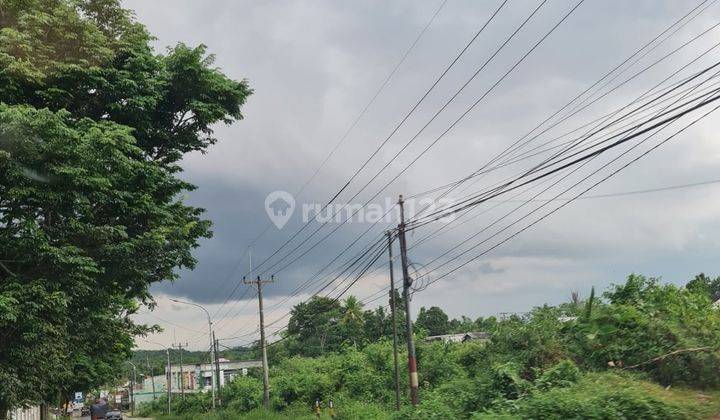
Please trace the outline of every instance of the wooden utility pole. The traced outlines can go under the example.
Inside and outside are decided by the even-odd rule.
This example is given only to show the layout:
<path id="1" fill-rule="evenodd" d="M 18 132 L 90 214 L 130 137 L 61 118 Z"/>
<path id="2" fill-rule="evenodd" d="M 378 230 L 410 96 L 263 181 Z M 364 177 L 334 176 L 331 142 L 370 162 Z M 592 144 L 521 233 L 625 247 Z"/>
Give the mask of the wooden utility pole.
<path id="1" fill-rule="evenodd" d="M 214 359 L 215 367 L 215 372 L 217 387 L 217 391 L 218 405 L 222 406 L 221 405 L 220 394 L 221 381 L 220 380 L 220 371 L 218 353 L 218 341 L 215 337 L 214 330 L 212 333 L 213 343 L 213 347 L 214 345 L 213 351 L 215 355 Z"/>
<path id="2" fill-rule="evenodd" d="M 417 366 L 413 336 L 413 330 L 410 307 L 410 288 L 412 284 L 412 280 L 410 277 L 408 268 L 407 247 L 405 232 L 404 209 L 404 202 L 401 194 L 399 200 L 400 218 L 400 222 L 398 226 L 398 235 L 400 246 L 402 271 L 403 275 L 403 299 L 405 303 L 406 317 L 406 334 L 408 353 L 408 369 L 409 375 L 411 403 L 416 406 L 419 402 L 419 390 Z"/>
<path id="3" fill-rule="evenodd" d="M 399 376 L 398 353 L 397 319 L 396 314 L 396 307 L 394 275 L 393 261 L 392 244 L 393 239 L 391 231 L 387 231 L 389 258 L 390 284 L 390 299 L 392 322 L 393 343 L 394 375 L 396 403 L 396 410 L 400 410 L 400 389 Z"/>
<path id="4" fill-rule="evenodd" d="M 267 346 L 265 338 L 263 305 L 262 285 L 266 283 L 270 283 L 274 282 L 274 276 L 272 276 L 270 280 L 261 280 L 259 276 L 254 280 L 250 281 L 242 280 L 246 284 L 252 284 L 256 286 L 259 305 L 260 333 L 260 339 L 262 355 L 263 375 L 263 404 L 267 409 L 269 406 L 269 373 L 267 357 Z"/>
<path id="5" fill-rule="evenodd" d="M 182 355 L 183 347 L 188 347 L 188 342 L 183 345 L 184 344 L 181 343 L 177 344 L 173 344 L 173 347 L 177 347 L 179 349 L 180 355 L 180 366 L 179 370 L 180 376 L 180 382 L 179 384 L 181 392 L 181 397 L 184 401 L 184 383 L 183 364 Z"/>

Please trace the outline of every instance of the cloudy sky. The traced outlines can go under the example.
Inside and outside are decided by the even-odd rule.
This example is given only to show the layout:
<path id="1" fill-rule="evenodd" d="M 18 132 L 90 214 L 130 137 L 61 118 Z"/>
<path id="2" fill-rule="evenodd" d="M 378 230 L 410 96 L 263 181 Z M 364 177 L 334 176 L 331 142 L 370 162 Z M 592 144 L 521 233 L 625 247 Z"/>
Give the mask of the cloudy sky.
<path id="1" fill-rule="evenodd" d="M 205 155 L 187 155 L 184 176 L 200 187 L 187 198 L 190 203 L 205 208 L 214 225 L 214 236 L 197 249 L 198 267 L 174 282 L 154 286 L 158 305 L 154 312 L 143 311 L 138 320 L 162 325 L 166 331 L 149 339 L 162 345 L 188 340 L 195 349 L 207 343 L 206 317 L 199 309 L 169 301 L 170 297 L 200 303 L 214 316 L 218 337 L 242 337 L 227 343 L 240 344 L 256 338 L 257 305 L 253 292 L 240 282 L 249 269 L 248 248 L 251 244 L 255 274 L 276 275 L 276 282 L 264 288 L 270 333 L 283 326 L 290 306 L 308 297 L 313 287 L 287 299 L 299 284 L 328 278 L 314 275 L 367 230 L 366 234 L 322 274 L 329 273 L 396 222 L 310 224 L 276 255 L 272 254 L 302 227 L 302 206 L 326 203 L 370 156 L 500 5 L 500 1 L 232 1 L 124 0 L 155 36 L 157 52 L 180 41 L 189 45 L 205 44 L 216 57 L 216 65 L 231 78 L 248 80 L 254 91 L 243 111 L 245 120 L 215 129 L 219 142 Z M 423 150 L 484 93 L 576 4 L 569 1 L 548 1 L 484 69 L 386 169 L 380 171 L 541 2 L 510 0 L 423 102 L 335 202 L 356 204 L 396 202 L 398 194 L 411 196 L 464 177 L 509 146 L 699 4 L 676 1 L 586 1 L 448 133 L 422 155 Z M 720 276 L 719 183 L 657 192 L 578 200 L 488 253 L 440 279 L 444 273 L 494 245 L 530 221 L 488 239 L 522 212 L 485 231 L 481 229 L 543 189 L 542 185 L 506 203 L 492 202 L 479 206 L 440 236 L 412 248 L 409 255 L 418 272 L 438 281 L 414 295 L 413 307 L 440 305 L 452 316 L 484 316 L 562 302 L 575 290 L 586 296 L 593 285 L 602 289 L 635 271 L 679 284 L 700 272 Z M 562 124 L 536 138 L 537 145 L 575 129 L 631 101 L 720 41 L 720 29 L 713 29 L 657 64 L 652 64 L 718 22 L 720 6 L 706 2 L 679 27 L 664 34 L 654 47 L 631 60 L 617 78 L 598 86 L 596 98 L 648 66 L 653 66 Z M 714 135 L 719 119 L 713 114 L 587 194 L 611 194 L 720 180 L 720 145 Z M 296 210 L 283 230 L 271 225 L 265 209 L 266 196 L 276 190 L 295 194 Z M 532 159 L 494 172 L 453 193 L 455 199 L 488 187 L 531 166 Z M 389 281 L 384 265 L 358 281 L 347 293 L 371 300 Z M 455 253 L 433 263 L 436 257 L 476 233 L 459 253 L 484 240 L 488 240 L 459 259 L 433 270 Z M 714 64 L 719 54 L 712 50 L 668 83 Z M 440 225 L 435 222 L 408 235 L 410 247 Z M 592 161 L 578 176 L 604 164 L 617 154 Z M 318 232 L 290 255 L 286 255 L 318 228 Z M 563 188 L 540 194 L 541 199 L 551 198 Z M 548 202 L 528 202 L 524 212 Z M 384 298 L 367 303 L 371 307 L 385 303 Z M 153 348 L 154 344 L 138 341 L 140 348 Z M 403 62 L 393 71 L 416 40 Z M 563 202 L 552 202 L 547 211 Z"/>

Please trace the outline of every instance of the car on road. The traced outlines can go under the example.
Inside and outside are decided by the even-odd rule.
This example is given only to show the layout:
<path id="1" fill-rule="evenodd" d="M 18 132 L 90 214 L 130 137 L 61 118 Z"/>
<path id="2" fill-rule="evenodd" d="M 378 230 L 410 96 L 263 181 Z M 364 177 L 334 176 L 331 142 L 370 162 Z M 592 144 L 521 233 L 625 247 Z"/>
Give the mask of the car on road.
<path id="1" fill-rule="evenodd" d="M 122 411 L 118 410 L 107 411 L 105 419 L 108 420 L 123 420 Z"/>

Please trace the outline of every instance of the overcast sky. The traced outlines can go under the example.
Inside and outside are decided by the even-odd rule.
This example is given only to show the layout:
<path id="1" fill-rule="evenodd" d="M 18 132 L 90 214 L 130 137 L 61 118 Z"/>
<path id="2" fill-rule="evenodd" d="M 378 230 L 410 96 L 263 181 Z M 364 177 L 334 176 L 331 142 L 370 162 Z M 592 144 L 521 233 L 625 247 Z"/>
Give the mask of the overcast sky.
<path id="1" fill-rule="evenodd" d="M 245 119 L 230 126 L 217 126 L 218 143 L 205 155 L 190 155 L 184 160 L 185 178 L 198 186 L 187 201 L 206 209 L 215 234 L 194 253 L 200 261 L 196 270 L 182 273 L 180 280 L 152 287 L 159 305 L 151 315 L 145 309 L 138 320 L 162 325 L 166 331 L 150 339 L 166 346 L 176 339 L 202 349 L 207 341 L 206 318 L 199 309 L 170 302 L 169 297 L 204 304 L 215 318 L 218 337 L 255 338 L 257 302 L 244 285 L 223 305 L 249 268 L 247 246 L 264 231 L 253 247 L 253 260 L 258 266 L 301 227 L 301 205 L 327 202 L 381 143 L 499 5 L 499 1 L 448 0 L 392 78 L 326 164 L 321 165 L 441 5 L 442 1 L 232 1 L 124 0 L 156 38 L 157 52 L 180 41 L 189 45 L 205 44 L 217 56 L 216 65 L 230 78 L 247 79 L 254 91 L 243 111 Z M 586 297 L 592 285 L 601 290 L 635 272 L 682 284 L 698 272 L 720 276 L 720 225 L 718 219 L 720 183 L 690 188 L 576 201 L 484 256 L 415 294 L 413 307 L 440 305 L 450 316 L 484 316 L 566 301 L 575 289 Z M 375 198 L 372 203 L 396 202 L 398 194 L 413 195 L 468 175 L 519 138 L 698 4 L 679 1 L 586 1 L 462 121 Z M 338 199 L 337 203 L 365 203 L 414 159 L 576 4 L 568 1 L 549 1 L 429 127 L 355 199 L 350 200 L 432 116 L 534 9 L 540 2 L 511 0 L 411 117 Z M 719 118 L 711 116 L 589 193 L 595 195 L 665 187 L 720 179 L 720 143 L 714 137 Z M 285 301 L 284 297 L 319 271 L 365 230 L 371 228 L 352 250 L 366 244 L 394 223 L 327 224 L 297 252 L 277 262 L 320 225 L 314 223 L 258 271 L 265 275 L 275 274 L 277 282 L 265 288 L 268 323 L 280 319 L 269 331 L 282 327 L 289 306 L 309 297 L 306 292 Z M 536 141 L 550 140 L 630 101 L 720 40 L 719 29 L 713 30 Z M 409 251 L 413 264 L 432 279 L 499 241 L 492 241 L 435 272 L 426 264 L 516 205 L 507 203 L 493 210 L 488 202 L 474 212 L 475 219 Z M 718 22 L 720 6 L 712 5 L 627 70 L 607 90 Z M 321 168 L 297 199 L 295 213 L 283 230 L 269 224 L 264 198 L 273 191 L 297 192 Z M 360 280 L 348 293 L 366 299 L 388 284 L 386 267 Z M 478 191 L 529 166 L 529 161 L 484 177 L 465 192 Z M 718 60 L 715 50 L 686 70 L 683 77 Z M 279 270 L 336 227 L 337 231 L 287 268 Z M 439 225 L 435 224 L 407 236 L 410 246 Z M 464 249 L 488 237 L 490 232 L 469 243 Z M 140 348 L 154 348 L 150 343 L 138 341 Z M 353 253 L 347 253 L 336 264 L 347 261 Z M 370 307 L 385 303 L 384 298 L 370 303 Z"/>

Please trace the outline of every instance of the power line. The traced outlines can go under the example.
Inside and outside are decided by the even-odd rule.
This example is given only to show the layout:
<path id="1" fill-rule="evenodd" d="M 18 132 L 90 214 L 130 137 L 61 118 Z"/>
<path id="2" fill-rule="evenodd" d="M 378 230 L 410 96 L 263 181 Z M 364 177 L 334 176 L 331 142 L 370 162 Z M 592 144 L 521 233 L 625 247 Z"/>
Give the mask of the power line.
<path id="1" fill-rule="evenodd" d="M 594 151 L 559 167 L 551 170 L 512 187 L 511 185 L 525 177 L 530 176 L 542 169 L 548 168 L 558 162 L 553 163 L 546 160 L 541 167 L 537 167 L 532 170 L 527 172 L 511 181 L 504 184 L 499 188 L 495 188 L 487 194 L 478 194 L 476 199 L 467 199 L 455 204 L 450 208 L 441 210 L 435 213 L 444 217 L 452 213 L 456 213 L 461 210 L 470 206 L 477 204 L 504 192 L 510 191 L 565 168 L 586 159 L 599 154 L 609 149 L 647 132 L 661 125 L 663 125 L 675 120 L 707 104 L 706 102 L 702 102 L 669 117 L 643 129 L 636 135 L 621 138 L 615 142 Z M 615 135 L 601 142 L 606 142 L 620 135 Z M 438 220 L 437 216 L 428 220 Z M 657 119 L 656 117 L 648 121 Z M 697 98 L 691 101 L 697 101 Z M 690 103 L 686 103 L 682 105 L 687 105 Z"/>
<path id="2" fill-rule="evenodd" d="M 688 187 L 707 184 L 716 182 L 720 182 L 720 180 L 716 180 L 714 181 L 708 181 L 690 184 L 686 184 L 682 185 L 658 188 L 646 190 L 634 191 L 624 193 L 610 194 L 599 195 L 596 197 L 602 197 L 618 195 L 624 195 L 638 193 L 642 193 L 656 191 L 660 191 L 664 190 Z M 508 229 L 513 225 L 517 223 L 524 218 L 529 217 L 530 215 L 546 205 L 547 203 L 542 206 L 534 210 L 527 215 L 519 219 L 507 226 L 503 229 L 495 234 L 469 249 L 457 256 L 435 268 L 435 270 L 457 259 L 471 250 L 484 243 Z M 534 200 L 524 200 L 522 205 L 518 207 L 504 216 L 500 219 L 481 231 L 473 235 L 462 242 L 458 245 L 449 250 L 445 253 L 436 258 L 428 264 L 431 264 L 446 255 L 454 249 L 467 242 L 474 237 L 483 232 L 503 218 L 512 213 L 519 208 L 523 206 L 527 203 Z M 613 162 L 628 153 L 636 147 L 643 143 L 667 126 L 661 126 L 657 131 L 647 138 L 632 148 L 616 158 Z M 577 185 L 581 182 L 586 179 L 590 176 L 598 172 L 601 168 L 600 168 L 574 185 Z M 685 93 L 685 96 L 689 95 L 694 90 L 702 84 L 698 84 L 690 91 Z M 603 179 L 608 179 L 608 178 L 621 170 L 621 168 L 609 176 Z M 692 125 L 700 119 L 708 115 L 709 113 L 690 124 L 688 126 Z M 707 104 L 718 98 L 716 96 L 714 99 L 706 101 Z M 662 115 L 664 110 L 662 110 L 656 114 L 658 115 Z M 705 81 L 706 82 L 711 79 L 715 77 L 715 74 Z M 540 201 L 554 201 L 554 199 L 549 200 L 537 200 Z M 678 134 L 677 132 L 670 137 L 671 138 Z M 684 127 L 680 132 L 685 130 L 688 127 Z M 563 194 L 564 192 L 557 195 L 556 198 Z M 641 155 L 643 156 L 650 152 L 649 151 Z M 622 167 L 627 167 L 631 162 Z M 638 156 L 633 162 L 640 158 Z M 588 196 L 584 198 L 590 198 L 593 196 Z M 642 126 L 641 123 L 636 129 Z M 611 162 L 602 167 L 608 166 Z M 541 192 L 534 197 L 536 197 L 543 192 Z M 668 108 L 672 105 L 669 105 L 665 108 Z M 587 163 L 590 161 L 586 161 L 583 165 Z M 575 197 L 572 199 L 576 199 L 579 197 Z M 571 200 L 564 200 L 567 201 L 573 201 Z M 435 282 L 434 280 L 429 283 Z M 665 140 L 666 142 L 669 138 Z M 594 184 L 597 185 L 598 183 Z"/>
<path id="3" fill-rule="evenodd" d="M 380 95 L 385 89 L 391 80 L 428 30 L 447 2 L 447 0 L 443 0 L 419 33 L 380 85 L 376 91 L 331 150 L 312 174 L 295 193 L 295 196 L 299 196 L 317 176 L 321 170 L 345 141 Z M 246 248 L 249 249 L 256 244 L 258 240 L 264 236 L 272 225 L 269 221 L 258 236 L 256 236 Z M 227 283 L 244 261 L 244 257 L 232 268 L 226 279 L 223 283 Z M 236 286 L 231 292 L 223 305 L 233 296 L 237 288 Z"/>
<path id="4" fill-rule="evenodd" d="M 581 0 L 568 12 L 547 32 L 518 60 L 489 88 L 469 107 L 446 129 L 438 136 L 419 154 L 382 188 L 371 200 L 375 198 L 380 193 L 386 189 L 390 184 L 396 180 L 416 162 L 423 156 L 461 121 L 510 74 L 548 37 L 585 1 Z M 538 9 L 537 9 L 523 22 L 522 26 L 529 20 Z M 538 8 L 544 4 L 543 2 Z"/>
<path id="5" fill-rule="evenodd" d="M 661 129 L 665 127 L 666 126 L 661 126 L 663 125 L 659 126 L 654 127 L 660 129 Z M 672 122 L 676 121 L 676 119 L 672 119 L 672 120 L 669 121 Z M 282 341 L 286 338 L 288 337 L 285 337 L 280 340 L 278 341 Z M 272 335 L 274 335 L 280 332 L 280 330 L 277 331 L 277 332 Z M 367 271 L 368 270 L 363 270 L 363 272 Z M 646 133 L 644 132 L 642 133 L 640 134 L 642 134 Z M 716 98 L 712 100 L 718 99 Z M 710 103 L 708 102 L 704 104 Z M 686 114 L 683 114 L 680 116 L 684 115 Z M 674 133 L 673 137 L 675 135 Z M 565 205 L 564 203 L 563 206 Z M 607 179 L 606 177 L 605 179 Z M 274 342 L 273 344 L 275 344 Z M 707 115 L 707 114 L 706 113 L 706 115 Z M 679 118 L 679 117 L 678 116 L 678 118 Z M 676 132 L 676 134 L 677 134 L 677 133 Z M 667 140 L 666 139 L 666 141 L 667 141 Z M 656 145 L 656 147 L 657 147 L 657 146 Z M 646 153 L 647 153 L 647 152 L 646 151 Z M 636 160 L 637 160 L 637 159 L 636 158 Z M 597 184 L 596 183 L 596 185 L 597 185 Z M 526 228 L 527 228 L 527 227 L 526 226 Z M 369 266 L 368 265 L 368 267 L 369 267 Z M 347 289 L 346 288 L 346 290 L 347 290 Z"/>
<path id="6" fill-rule="evenodd" d="M 271 306 L 269 309 L 271 311 L 299 294 L 304 289 L 311 287 L 315 284 L 323 281 L 333 274 L 331 273 L 322 277 L 319 276 L 324 271 L 346 252 L 377 224 L 377 220 L 343 250 L 332 260 L 316 273 L 308 278 L 304 283 L 297 287 L 287 296 L 277 303 Z M 340 266 L 338 273 L 332 281 L 336 280 L 338 278 L 355 264 L 356 258 L 360 259 L 375 246 L 381 241 L 377 237 L 376 240 L 365 247 L 354 257 L 347 262 Z M 391 207 L 379 220 L 382 220 L 392 209 Z"/>
<path id="7" fill-rule="evenodd" d="M 581 0 L 557 23 L 544 35 L 508 70 L 477 100 L 464 112 L 441 134 L 431 143 L 400 172 L 387 183 L 374 195 L 361 206 L 362 209 L 366 206 L 396 180 L 436 144 L 441 139 L 449 132 L 463 119 L 491 92 L 511 73 L 551 34 L 585 1 Z M 501 46 L 507 45 L 507 41 L 513 37 L 534 15 L 545 2 L 544 0 L 509 38 Z M 310 249 L 312 249 L 321 243 L 330 235 L 339 229 L 347 220 L 345 220 L 328 234 L 313 245 Z M 308 240 L 324 226 L 324 224 L 319 227 L 307 238 L 286 255 L 286 257 L 296 250 Z M 456 97 L 459 92 L 467 86 L 466 82 L 441 109 L 443 109 Z M 409 142 L 413 142 L 428 125 L 426 124 Z M 361 209 L 357 209 L 353 213 L 352 218 Z M 471 80 L 476 76 L 477 72 L 469 79 Z M 361 191 L 369 185 L 368 182 Z M 439 114 L 436 113 L 433 119 Z M 484 63 L 481 70 L 485 65 Z"/>
<path id="8" fill-rule="evenodd" d="M 710 69 L 706 69 L 693 75 L 672 86 L 663 93 L 659 96 L 655 97 L 652 101 L 657 103 L 659 98 L 664 96 L 671 91 L 683 85 L 705 73 Z M 428 235 L 423 238 L 417 243 L 413 246 L 416 246 L 434 237 L 438 236 L 439 232 L 447 229 L 451 224 L 455 224 L 454 228 L 459 226 L 456 222 L 460 219 L 459 217 L 449 223 L 444 224 L 437 229 L 432 233 Z M 659 86 L 670 78 L 670 76 L 661 82 L 650 89 L 639 97 L 632 101 L 631 105 L 638 102 L 640 100 L 645 97 Z M 687 91 L 681 92 L 677 95 L 672 95 L 666 98 L 659 102 L 660 103 L 664 102 L 669 98 L 675 98 L 676 96 L 687 95 Z M 620 109 L 609 114 L 611 116 L 616 114 L 629 106 L 629 105 L 625 105 Z M 703 56 L 716 47 L 718 44 L 702 53 L 700 56 Z M 689 65 L 683 65 L 680 70 L 673 73 L 673 76 L 679 73 L 683 69 Z M 616 121 L 621 121 L 633 113 L 631 112 L 625 116 Z M 462 214 L 460 217 L 467 215 L 471 209 L 468 209 L 468 211 Z M 691 91 L 697 89 L 698 86 L 694 86 L 689 89 Z M 692 60 L 691 63 L 692 63 L 699 59 L 699 57 Z M 482 215 L 481 214 L 474 216 L 470 220 Z M 711 76 L 708 80 L 712 79 L 715 76 Z M 570 132 L 571 133 L 578 130 L 577 129 Z M 462 223 L 463 224 L 469 221 L 467 220 Z M 509 200 L 505 200 L 506 203 Z M 612 125 L 611 123 L 608 127 Z M 714 86 L 715 84 L 710 85 Z M 489 191 L 493 191 L 492 189 Z M 638 110 L 633 111 L 635 112 Z"/>
<path id="9" fill-rule="evenodd" d="M 683 184 L 645 189 L 593 195 L 581 196 L 575 199 L 578 200 L 597 199 L 621 197 L 625 196 L 638 195 L 682 189 L 692 188 L 720 183 L 720 178 L 711 180 L 687 184 Z M 535 202 L 558 201 L 564 201 L 571 200 L 568 198 L 553 198 L 551 199 L 512 200 L 506 201 L 500 201 L 501 203 L 514 202 Z M 494 202 L 493 200 L 489 200 L 486 202 Z"/>
<path id="10" fill-rule="evenodd" d="M 433 260 L 427 264 L 431 264 L 468 242 L 475 237 L 481 234 L 511 214 L 528 204 L 531 200 L 527 200 L 515 208 L 480 231 L 472 235 Z M 526 215 L 518 219 L 499 231 L 465 251 L 435 268 L 435 270 L 459 258 L 473 249 L 481 245 L 510 228 L 521 220 L 528 217 L 548 204 L 548 202 L 535 209 Z M 668 125 L 660 127 L 652 134 L 644 140 L 634 146 L 630 149 L 595 171 L 578 182 L 574 185 L 557 195 L 556 198 L 568 191 L 601 170 L 647 141 Z M 560 181 L 568 177 L 573 173 L 591 161 L 587 160 L 570 173 L 564 176 Z M 557 182 L 534 196 L 533 198 L 537 197 L 541 194 L 554 186 Z M 660 110 L 655 116 L 662 115 L 664 110 Z M 684 94 L 686 96 L 692 93 L 692 90 Z M 640 124 L 634 129 L 636 130 L 644 124 Z M 672 106 L 668 105 L 666 109 Z M 697 88 L 700 84 L 694 87 Z"/>
<path id="11" fill-rule="evenodd" d="M 204 331 L 199 330 L 190 328 L 173 322 L 166 319 L 160 317 L 154 314 L 148 312 L 137 314 L 140 315 L 146 315 L 168 324 L 172 326 L 192 332 L 202 334 L 206 334 L 207 332 L 206 330 Z"/>
<path id="12" fill-rule="evenodd" d="M 623 109 L 637 102 L 648 95 L 652 91 L 669 78 L 666 78 L 663 82 L 650 89 L 635 100 L 619 109 L 601 116 L 563 134 L 557 136 L 513 157 L 510 153 L 504 160 L 491 167 L 484 166 L 470 175 L 443 185 L 408 196 L 408 199 L 428 195 L 432 193 L 449 189 L 453 189 L 466 181 L 479 176 L 485 175 L 489 173 L 517 163 L 547 152 L 573 143 L 575 138 L 545 149 L 540 149 L 550 144 L 580 130 L 598 122 L 605 121 Z M 719 46 L 720 42 L 714 45 L 692 61 L 676 71 L 673 75 L 678 73 L 694 62 Z M 683 95 L 686 91 L 681 91 L 663 99 L 653 106 L 654 107 L 665 102 L 670 101 L 679 96 Z M 670 90 L 686 81 L 696 77 L 698 74 L 695 74 L 665 89 Z M 617 129 L 617 131 L 635 124 L 635 122 L 631 122 Z M 447 192 L 432 201 L 436 202 L 447 195 Z M 709 85 L 709 87 L 717 86 L 717 83 Z"/>
<path id="13" fill-rule="evenodd" d="M 352 276 L 355 271 L 368 260 L 369 256 L 373 255 L 377 252 L 383 252 L 382 246 L 384 245 L 384 240 L 378 240 L 370 247 L 361 253 L 357 258 L 352 261 L 339 273 L 333 278 L 328 281 L 318 290 L 312 294 L 310 298 L 319 295 L 324 289 L 328 287 L 341 277 L 346 276 L 344 277 Z M 290 312 L 288 311 L 281 317 L 267 324 L 269 326 L 273 325 L 279 322 L 289 316 Z M 239 336 L 244 336 L 252 334 L 258 331 L 252 331 L 246 334 L 242 334 Z M 287 297 L 283 300 L 286 301 L 292 297 Z M 239 334 L 239 331 L 232 334 L 235 335 Z"/>
<path id="14" fill-rule="evenodd" d="M 467 265 L 471 261 L 480 257 L 528 228 L 576 199 L 583 194 L 616 174 L 625 168 L 661 145 L 673 138 L 711 113 L 715 111 L 719 107 L 715 107 L 710 111 L 688 124 L 655 146 L 629 162 L 594 184 L 577 196 L 567 201 L 552 211 L 484 252 L 436 279 L 431 280 L 428 284 L 432 283 L 456 271 L 463 266 Z M 602 166 L 562 192 L 558 194 L 555 198 L 559 197 L 582 182 L 627 154 L 647 141 L 674 122 L 678 119 L 673 119 L 667 124 L 654 126 L 655 132 L 651 134 L 645 139 Z M 524 219 L 546 206 L 550 202 L 549 200 L 526 215 L 516 220 L 490 237 L 477 244 L 433 269 L 434 272 L 439 268 L 446 265 L 455 260 L 510 228 Z M 720 96 L 716 96 L 700 104 L 704 106 L 708 105 L 720 98 Z M 700 109 L 699 105 L 690 109 Z M 637 133 L 632 136 L 638 136 L 643 133 Z M 472 237 L 462 242 L 467 242 Z M 445 255 L 454 249 L 450 249 Z M 435 261 L 441 257 L 437 257 Z M 453 247 L 456 248 L 460 245 Z"/>
<path id="15" fill-rule="evenodd" d="M 438 137 L 418 156 L 401 172 L 387 184 L 377 193 L 370 200 L 374 199 L 380 193 L 403 173 L 445 135 L 450 131 L 493 90 L 539 46 L 546 39 L 585 1 L 581 0 L 568 12 L 547 32 L 508 70 L 470 107 L 458 118 Z M 323 241 L 331 234 L 338 230 L 341 224 L 314 245 L 302 255 L 304 255 Z M 544 0 L 523 23 L 521 27 L 530 19 L 545 2 Z M 292 253 L 296 249 L 310 238 L 306 238 L 300 245 L 288 253 L 286 257 Z M 309 224 L 305 224 L 301 230 L 302 231 Z M 510 38 L 511 39 L 517 31 L 517 29 Z M 318 227 L 313 234 L 314 235 L 319 229 Z M 506 41 L 503 46 L 507 44 Z M 467 86 L 467 84 L 462 87 Z"/>
<path id="16" fill-rule="evenodd" d="M 531 130 L 469 176 L 456 182 L 451 189 L 440 195 L 440 199 L 469 179 L 483 174 L 487 167 L 503 157 L 510 156 L 516 151 L 533 141 L 540 136 L 603 98 L 677 52 L 714 28 L 714 26 L 667 54 L 659 60 L 646 67 L 601 96 L 593 100 L 589 103 L 567 114 L 529 139 L 524 140 L 529 136 L 595 87 L 651 45 L 674 27 L 680 24 L 670 35 L 651 48 L 651 51 L 666 41 L 680 29 L 686 25 L 713 4 L 717 1 L 714 0 L 696 14 L 686 21 L 684 20 L 708 1 L 704 0 L 632 54 L 622 62 L 604 75 L 592 85 L 579 94 Z M 694 60 L 682 67 L 662 82 L 649 90 L 648 93 L 668 79 L 681 71 L 688 65 L 693 64 Z M 638 59 L 615 76 L 613 80 L 626 71 L 639 61 Z M 709 50 L 699 56 L 704 56 Z M 594 93 L 584 100 L 585 101 L 591 97 Z M 427 207 L 420 212 L 426 211 Z M 638 100 L 645 96 L 643 94 Z"/>
<path id="17" fill-rule="evenodd" d="M 679 51 L 717 27 L 720 26 L 720 21 L 718 23 L 710 27 L 664 56 L 657 60 L 653 63 L 632 76 L 627 80 L 631 80 L 643 73 L 648 69 L 663 61 L 672 55 Z M 575 142 L 574 142 L 561 151 L 556 153 L 555 155 L 548 159 L 548 161 L 553 159 L 568 150 L 570 150 L 583 141 L 582 136 Z M 697 77 L 714 68 L 716 66 L 712 66 L 699 73 L 692 78 L 682 83 L 681 85 Z M 650 91 L 659 86 L 675 74 L 674 72 L 673 74 L 649 90 Z M 605 93 L 600 98 L 604 97 L 618 88 L 618 86 Z M 625 108 L 634 104 L 636 102 L 633 102 L 617 111 L 613 116 L 618 112 Z M 534 172 L 537 168 L 533 168 L 530 172 Z M 609 117 L 604 121 L 607 121 L 610 117 Z M 673 90 L 677 88 L 677 85 Z"/>
<path id="18" fill-rule="evenodd" d="M 349 285 L 339 294 L 335 298 L 331 299 L 336 302 L 360 279 L 363 277 L 371 265 L 375 263 L 384 253 L 387 249 L 387 246 L 385 246 L 377 253 L 370 263 L 366 265 L 363 269 Z M 268 347 L 279 344 L 290 336 L 286 336 L 268 345 Z M 282 331 L 287 329 L 287 327 L 283 327 L 274 332 L 269 336 L 274 336 L 278 334 Z M 277 320 L 267 325 L 271 325 L 278 322 L 280 320 Z M 282 317 L 285 318 L 289 313 Z"/>
<path id="19" fill-rule="evenodd" d="M 577 6 L 576 5 L 576 7 L 577 7 Z"/>
<path id="20" fill-rule="evenodd" d="M 720 183 L 720 179 L 713 180 L 705 181 L 695 183 L 674 185 L 670 186 L 628 191 L 622 192 L 583 196 L 576 198 L 580 200 L 587 199 L 595 199 L 617 197 L 633 195 L 667 191 L 705 186 Z"/>
<path id="21" fill-rule="evenodd" d="M 474 43 L 504 6 L 508 0 L 504 0 L 486 22 L 481 27 L 464 47 L 456 56 L 427 90 L 399 122 L 390 133 L 360 166 L 349 179 L 334 195 L 323 207 L 320 212 L 324 210 L 342 194 L 359 174 L 390 140 L 399 130 L 430 94 Z M 259 268 L 269 261 L 290 243 L 311 224 L 309 220 L 296 232 L 269 256 L 258 265 Z M 268 269 L 265 269 L 262 273 L 266 273 L 280 262 L 285 259 L 317 233 L 319 229 L 316 229 L 312 234 Z M 320 227 L 325 226 L 324 222 Z"/>
<path id="22" fill-rule="evenodd" d="M 569 204 L 582 195 L 613 176 L 661 146 L 698 122 L 717 110 L 720 106 L 717 106 L 712 109 L 668 137 L 656 145 L 649 149 L 600 180 L 590 186 L 572 198 L 523 228 L 517 232 L 514 233 L 489 249 L 473 257 L 467 261 L 436 278 L 431 280 L 429 284 L 439 281 L 475 260 L 481 257 L 525 231 Z"/>

